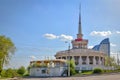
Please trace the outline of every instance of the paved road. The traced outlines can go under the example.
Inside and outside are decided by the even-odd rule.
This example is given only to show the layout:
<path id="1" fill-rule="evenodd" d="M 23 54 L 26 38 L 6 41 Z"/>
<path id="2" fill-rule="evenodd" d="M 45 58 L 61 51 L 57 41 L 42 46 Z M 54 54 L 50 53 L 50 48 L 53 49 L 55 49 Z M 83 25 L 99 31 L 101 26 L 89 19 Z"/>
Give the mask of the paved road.
<path id="1" fill-rule="evenodd" d="M 84 77 L 61 77 L 47 78 L 25 78 L 21 80 L 120 80 L 120 74 L 110 74 L 108 75 L 96 75 Z"/>

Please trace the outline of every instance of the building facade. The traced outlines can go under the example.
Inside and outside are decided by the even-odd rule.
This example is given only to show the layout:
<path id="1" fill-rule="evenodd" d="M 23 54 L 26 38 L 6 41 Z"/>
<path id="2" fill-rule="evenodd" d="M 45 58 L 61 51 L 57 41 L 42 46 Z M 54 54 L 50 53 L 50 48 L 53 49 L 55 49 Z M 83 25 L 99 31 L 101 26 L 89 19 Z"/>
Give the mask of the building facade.
<path id="1" fill-rule="evenodd" d="M 65 70 L 67 70 L 67 67 L 66 60 L 56 59 L 58 60 L 46 60 L 32 61 L 30 63 L 30 76 L 42 77 L 55 76 L 65 76 L 62 74 L 65 74 Z"/>
<path id="2" fill-rule="evenodd" d="M 105 53 L 109 56 L 110 56 L 110 43 L 109 38 L 105 38 L 107 39 L 102 40 L 100 44 L 93 47 L 92 49 L 97 51 L 101 51 Z"/>
<path id="3" fill-rule="evenodd" d="M 57 60 L 58 59 L 62 59 L 66 60 L 73 59 L 75 63 L 77 71 L 78 70 L 93 70 L 95 68 L 103 68 L 101 69 L 105 68 L 105 57 L 108 55 L 110 55 L 110 51 L 109 48 L 110 50 L 110 45 L 108 43 L 108 39 L 103 40 L 100 44 L 98 49 L 98 47 L 96 47 L 92 48 L 94 49 L 88 49 L 88 41 L 87 39 L 83 39 L 82 29 L 80 28 L 82 28 L 81 25 L 81 17 L 79 14 L 79 19 L 78 32 L 77 37 L 76 39 L 71 41 L 72 45 L 72 49 L 68 50 L 62 51 L 57 52 L 55 56 Z"/>
<path id="4" fill-rule="evenodd" d="M 63 76 L 63 74 L 67 74 L 68 73 L 64 73 L 68 70 L 68 65 L 66 61 L 72 59 L 74 62 L 76 66 L 76 70 L 93 70 L 95 68 L 99 68 L 106 69 L 105 64 L 105 58 L 106 56 L 110 56 L 110 45 L 109 38 L 104 39 L 100 44 L 95 46 L 91 49 L 88 49 L 88 40 L 83 38 L 81 23 L 81 17 L 79 14 L 79 20 L 78 31 L 77 38 L 71 41 L 72 45 L 72 47 L 70 50 L 70 45 L 68 50 L 61 51 L 58 51 L 55 55 L 56 59 L 54 60 L 47 60 L 31 61 L 30 64 L 30 76 L 42 76 L 40 77 L 47 76 Z"/>

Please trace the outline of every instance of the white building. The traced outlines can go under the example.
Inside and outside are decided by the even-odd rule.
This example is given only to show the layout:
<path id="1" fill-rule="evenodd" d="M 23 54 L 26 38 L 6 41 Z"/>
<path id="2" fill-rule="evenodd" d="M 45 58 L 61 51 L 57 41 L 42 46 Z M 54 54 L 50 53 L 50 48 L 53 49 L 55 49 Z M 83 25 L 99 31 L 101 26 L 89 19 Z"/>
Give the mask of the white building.
<path id="1" fill-rule="evenodd" d="M 105 68 L 104 64 L 105 66 L 105 57 L 108 56 L 108 51 L 109 51 L 105 43 L 105 46 L 102 46 L 104 45 L 103 43 L 100 47 L 100 50 L 88 49 L 88 41 L 87 39 L 83 39 L 83 36 L 81 26 L 81 18 L 79 14 L 79 23 L 78 30 L 77 39 L 76 39 L 71 42 L 72 44 L 72 49 L 67 50 L 63 51 L 61 51 L 57 52 L 55 56 L 57 60 L 58 59 L 62 59 L 66 60 L 73 59 L 76 65 L 76 69 L 79 70 L 93 70 L 95 68 L 100 68 L 104 69 Z M 105 47 L 105 50 L 104 48 Z"/>
<path id="2" fill-rule="evenodd" d="M 72 59 L 73 59 L 73 62 L 74 60 L 76 66 L 76 70 L 93 70 L 95 68 L 100 68 L 104 69 L 106 68 L 105 65 L 105 57 L 111 55 L 109 54 L 110 52 L 110 47 L 108 39 L 103 40 L 100 44 L 100 45 L 95 46 L 93 49 L 88 49 L 88 41 L 87 39 L 83 39 L 83 36 L 81 26 L 81 18 L 79 14 L 79 23 L 78 30 L 77 39 L 71 41 L 72 45 L 72 49 L 71 50 L 69 45 L 69 50 L 61 51 L 60 51 L 55 54 L 56 60 L 47 60 L 35 61 L 31 61 L 30 64 L 31 68 L 30 69 L 30 76 L 43 76 L 41 77 L 46 76 L 60 76 L 64 75 L 66 70 L 68 70 L 67 62 L 65 61 Z"/>
<path id="3" fill-rule="evenodd" d="M 37 78 L 37 76 L 41 77 L 54 76 L 63 76 L 65 72 L 66 69 L 67 71 L 67 67 L 66 60 L 56 59 L 58 60 L 47 60 L 35 61 L 31 61 L 30 64 L 30 76 L 36 76 Z"/>

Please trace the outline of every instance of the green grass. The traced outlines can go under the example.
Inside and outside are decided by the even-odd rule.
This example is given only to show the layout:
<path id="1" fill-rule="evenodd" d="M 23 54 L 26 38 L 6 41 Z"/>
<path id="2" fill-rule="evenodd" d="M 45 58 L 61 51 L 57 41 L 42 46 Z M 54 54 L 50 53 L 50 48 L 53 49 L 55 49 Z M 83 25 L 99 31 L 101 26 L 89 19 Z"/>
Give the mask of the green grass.
<path id="1" fill-rule="evenodd" d="M 72 76 L 77 77 L 75 76 L 79 77 L 78 76 L 88 75 L 92 75 L 93 73 L 93 71 L 86 71 L 84 72 L 75 74 L 75 75 Z"/>
<path id="2" fill-rule="evenodd" d="M 81 73 L 83 75 L 89 75 L 93 74 L 93 71 L 89 71 Z"/>
<path id="3" fill-rule="evenodd" d="M 7 78 L 0 78 L 0 80 L 7 80 Z"/>

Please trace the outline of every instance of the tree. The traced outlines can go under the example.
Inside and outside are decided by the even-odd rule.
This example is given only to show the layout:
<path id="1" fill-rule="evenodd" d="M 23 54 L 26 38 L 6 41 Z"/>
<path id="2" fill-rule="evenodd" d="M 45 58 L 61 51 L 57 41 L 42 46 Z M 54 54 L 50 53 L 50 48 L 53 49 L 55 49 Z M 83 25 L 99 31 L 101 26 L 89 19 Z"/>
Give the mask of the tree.
<path id="1" fill-rule="evenodd" d="M 1 36 L 0 34 L 0 76 L 3 68 L 3 65 L 7 65 L 8 64 L 11 57 L 14 53 L 16 49 L 14 43 L 10 40 L 12 39 L 5 37 L 7 36 Z"/>
<path id="2" fill-rule="evenodd" d="M 105 66 L 109 67 L 113 67 L 116 68 L 117 66 L 116 62 L 114 57 L 108 57 L 108 55 L 105 59 Z"/>
<path id="3" fill-rule="evenodd" d="M 26 71 L 25 67 L 23 66 L 21 66 L 17 71 L 17 73 L 23 76 Z"/>
<path id="4" fill-rule="evenodd" d="M 30 68 L 31 68 L 30 64 L 27 68 L 28 73 L 30 73 Z"/>
<path id="5" fill-rule="evenodd" d="M 17 70 L 9 68 L 5 70 L 2 70 L 1 75 L 3 77 L 11 78 L 14 77 L 18 77 L 20 75 L 15 71 Z"/>
<path id="6" fill-rule="evenodd" d="M 68 60 L 68 64 L 70 64 L 70 75 L 72 75 L 76 74 L 75 67 L 75 65 L 74 60 L 70 60 L 69 62 Z"/>

